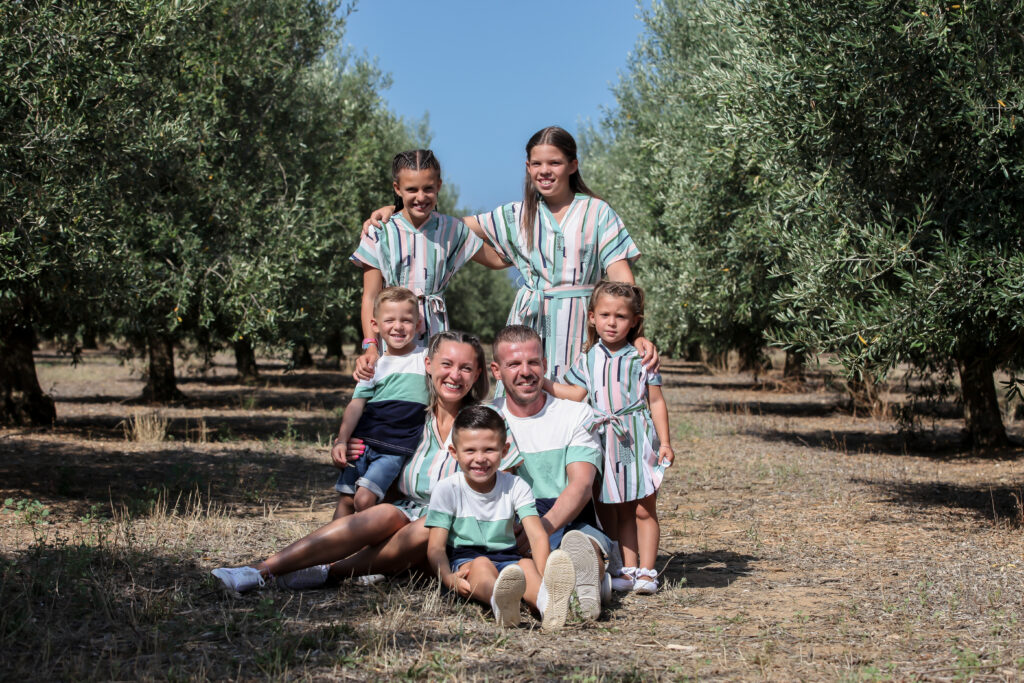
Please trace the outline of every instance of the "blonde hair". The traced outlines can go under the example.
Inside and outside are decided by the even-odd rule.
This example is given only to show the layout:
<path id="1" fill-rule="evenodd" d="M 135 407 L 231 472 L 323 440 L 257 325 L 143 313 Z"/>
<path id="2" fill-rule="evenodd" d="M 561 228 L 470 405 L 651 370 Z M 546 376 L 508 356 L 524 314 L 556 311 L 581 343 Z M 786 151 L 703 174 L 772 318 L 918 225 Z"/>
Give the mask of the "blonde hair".
<path id="1" fill-rule="evenodd" d="M 384 303 L 389 302 L 398 303 L 407 302 L 412 303 L 416 310 L 417 320 L 419 317 L 419 299 L 415 293 L 405 287 L 395 286 L 383 288 L 374 299 L 373 310 L 375 316 L 378 312 L 380 306 Z"/>
<path id="2" fill-rule="evenodd" d="M 639 337 L 643 336 L 644 312 L 644 290 L 638 286 L 624 282 L 601 280 L 595 287 L 591 295 L 588 307 L 588 313 L 594 313 L 597 302 L 601 296 L 614 296 L 626 299 L 636 319 L 634 324 L 627 334 L 627 341 L 631 344 Z M 599 338 L 595 327 L 590 321 L 588 316 L 587 342 L 584 349 L 584 353 L 596 344 Z"/>
<path id="3" fill-rule="evenodd" d="M 449 342 L 467 344 L 473 348 L 476 364 L 480 372 L 477 379 L 462 401 L 460 409 L 482 401 L 488 396 L 490 389 L 488 374 L 486 370 L 485 354 L 479 339 L 475 336 L 464 332 L 453 330 L 447 330 L 435 334 L 429 339 L 427 353 L 432 362 L 442 343 Z M 438 400 L 437 393 L 432 378 L 427 378 L 429 400 L 427 408 L 428 412 L 433 412 Z"/>

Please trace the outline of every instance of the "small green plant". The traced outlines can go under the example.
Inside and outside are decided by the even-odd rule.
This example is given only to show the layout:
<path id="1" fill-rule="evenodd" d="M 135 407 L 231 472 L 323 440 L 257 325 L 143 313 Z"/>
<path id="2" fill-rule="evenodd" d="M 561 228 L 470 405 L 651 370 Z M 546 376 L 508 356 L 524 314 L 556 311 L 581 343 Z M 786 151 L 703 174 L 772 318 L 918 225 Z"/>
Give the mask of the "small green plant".
<path id="1" fill-rule="evenodd" d="M 0 510 L 0 512 L 16 514 L 20 517 L 22 522 L 32 525 L 46 523 L 51 511 L 38 500 L 6 498 Z"/>

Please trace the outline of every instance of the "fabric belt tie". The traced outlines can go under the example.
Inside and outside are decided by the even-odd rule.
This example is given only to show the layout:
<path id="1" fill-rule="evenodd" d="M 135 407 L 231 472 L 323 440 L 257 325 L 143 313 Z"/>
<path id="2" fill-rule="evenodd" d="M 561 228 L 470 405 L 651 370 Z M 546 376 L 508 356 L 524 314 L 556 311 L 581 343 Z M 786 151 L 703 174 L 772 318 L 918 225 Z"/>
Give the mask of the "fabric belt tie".
<path id="1" fill-rule="evenodd" d="M 432 294 L 421 294 L 417 295 L 418 300 L 424 303 L 425 308 L 430 311 L 437 314 L 446 314 L 447 312 L 446 303 L 442 293 L 436 293 Z"/>
<path id="2" fill-rule="evenodd" d="M 626 441 L 628 436 L 625 423 L 628 416 L 634 413 L 640 412 L 645 408 L 645 403 L 641 398 L 628 406 L 613 412 L 607 412 L 595 407 L 593 409 L 594 413 L 593 426 L 607 427 L 609 424 L 620 441 Z"/>
<path id="3" fill-rule="evenodd" d="M 566 285 L 543 289 L 537 289 L 524 285 L 520 291 L 520 300 L 518 310 L 519 319 L 527 325 L 539 320 L 543 309 L 543 304 L 545 300 L 589 297 L 594 289 L 593 285 Z M 536 327 L 533 323 L 531 326 Z"/>

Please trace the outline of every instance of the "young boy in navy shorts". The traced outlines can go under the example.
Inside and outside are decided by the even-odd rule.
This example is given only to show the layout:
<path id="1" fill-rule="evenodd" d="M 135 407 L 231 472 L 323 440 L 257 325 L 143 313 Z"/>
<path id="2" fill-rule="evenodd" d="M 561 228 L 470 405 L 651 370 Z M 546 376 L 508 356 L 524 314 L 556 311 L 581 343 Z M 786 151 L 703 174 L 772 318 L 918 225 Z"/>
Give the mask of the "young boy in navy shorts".
<path id="1" fill-rule="evenodd" d="M 476 404 L 462 409 L 453 423 L 451 451 L 461 471 L 439 482 L 432 491 L 426 521 L 429 532 L 427 555 L 431 567 L 445 586 L 463 597 L 471 597 L 490 606 L 499 625 L 508 627 L 520 624 L 520 607 L 523 599 L 542 616 L 542 628 L 549 630 L 561 628 L 565 621 L 575 578 L 572 561 L 562 549 L 549 552 L 548 536 L 537 514 L 534 496 L 525 480 L 497 469 L 508 449 L 505 421 L 495 410 Z M 523 558 L 517 547 L 514 528 L 517 516 L 521 521 L 532 548 L 533 559 Z"/>

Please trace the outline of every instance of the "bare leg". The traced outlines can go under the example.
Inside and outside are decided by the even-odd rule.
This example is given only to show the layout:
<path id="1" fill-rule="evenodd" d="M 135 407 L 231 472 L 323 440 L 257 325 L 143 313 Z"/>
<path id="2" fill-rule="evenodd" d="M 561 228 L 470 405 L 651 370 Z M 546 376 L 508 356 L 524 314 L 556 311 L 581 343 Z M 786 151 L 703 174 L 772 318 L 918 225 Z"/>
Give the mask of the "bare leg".
<path id="1" fill-rule="evenodd" d="M 538 571 L 535 562 L 531 559 L 521 559 L 518 564 L 523 571 L 526 578 L 526 591 L 523 598 L 533 612 L 537 615 L 537 597 L 542 581 L 542 577 Z"/>
<path id="2" fill-rule="evenodd" d="M 636 567 L 638 560 L 638 546 L 636 512 L 637 501 L 629 501 L 618 505 L 618 535 L 623 557 L 623 565 L 627 567 Z"/>
<path id="3" fill-rule="evenodd" d="M 333 517 L 334 520 L 353 514 L 355 511 L 353 500 L 353 496 L 346 494 L 340 494 L 338 502 Z"/>
<path id="4" fill-rule="evenodd" d="M 408 524 L 408 517 L 392 505 L 378 505 L 363 512 L 334 520 L 254 566 L 265 574 L 279 575 L 307 567 L 332 561 L 340 557 L 345 557 L 368 545 L 383 541 Z"/>
<path id="5" fill-rule="evenodd" d="M 332 564 L 330 571 L 331 578 L 337 579 L 374 573 L 396 574 L 425 561 L 429 532 L 424 523 L 425 517 L 405 526 L 379 544 L 363 549 L 351 556 Z M 388 504 L 374 507 L 394 507 Z"/>
<path id="6" fill-rule="evenodd" d="M 639 562 L 636 566 L 647 569 L 654 569 L 660 540 L 660 525 L 657 514 L 656 505 L 657 493 L 638 501 L 635 510 L 635 525 L 638 542 L 638 548 Z"/>
<path id="7" fill-rule="evenodd" d="M 470 597 L 490 607 L 495 581 L 498 576 L 498 571 L 493 561 L 486 557 L 476 557 L 470 564 L 468 579 L 471 591 Z"/>
<path id="8" fill-rule="evenodd" d="M 595 496 L 594 504 L 602 529 L 613 541 L 621 541 L 618 537 L 619 521 L 619 510 L 620 506 L 618 504 L 600 503 Z"/>

